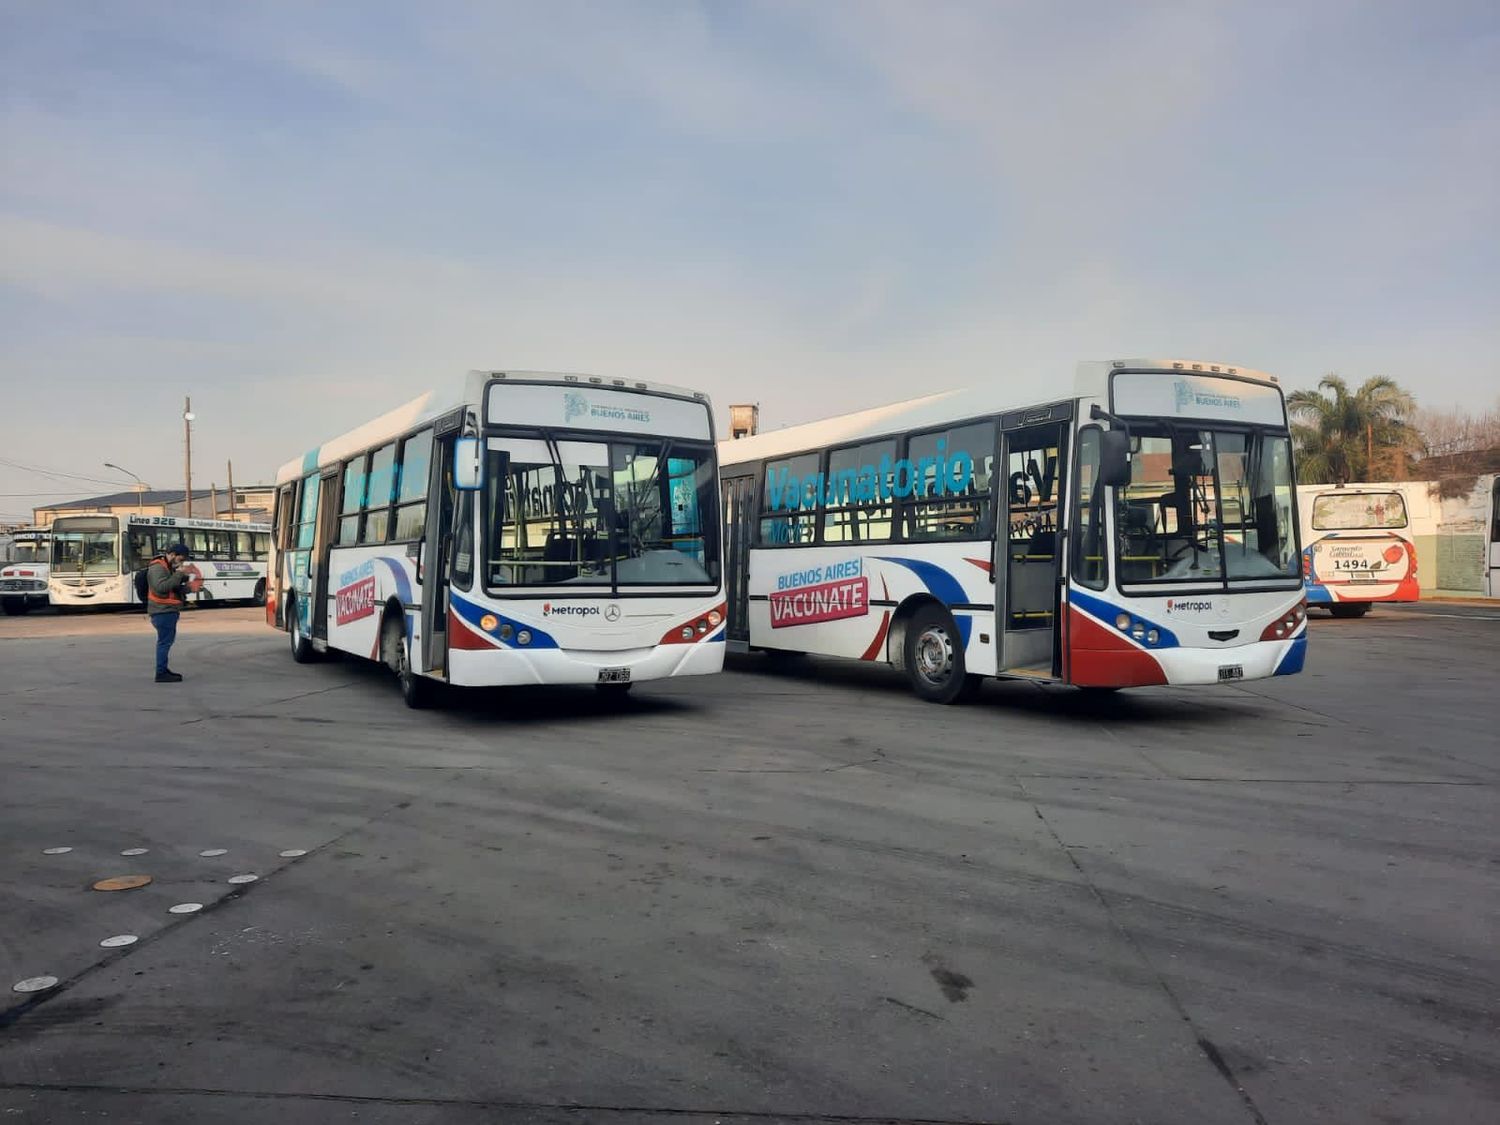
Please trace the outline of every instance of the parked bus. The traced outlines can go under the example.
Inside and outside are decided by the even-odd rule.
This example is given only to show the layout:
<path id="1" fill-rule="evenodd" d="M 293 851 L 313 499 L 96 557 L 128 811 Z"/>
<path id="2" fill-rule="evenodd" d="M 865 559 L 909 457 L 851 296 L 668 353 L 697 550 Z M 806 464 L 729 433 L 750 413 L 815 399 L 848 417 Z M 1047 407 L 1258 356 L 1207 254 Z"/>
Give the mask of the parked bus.
<path id="1" fill-rule="evenodd" d="M 58 516 L 51 525 L 52 543 L 49 594 L 52 604 L 60 608 L 143 604 L 136 592 L 135 574 L 179 540 L 189 547 L 193 560 L 188 564 L 202 579 L 188 598 L 199 603 L 223 601 L 262 602 L 265 596 L 271 525 L 188 517 L 100 514 Z"/>
<path id="2" fill-rule="evenodd" d="M 283 466 L 279 473 L 268 623 L 287 631 L 293 659 L 303 663 L 330 649 L 382 661 L 394 672 L 408 705 L 423 706 L 436 683 L 476 686 L 588 683 L 619 694 L 638 681 L 721 671 L 724 635 L 716 461 L 709 401 L 697 392 L 633 381 L 529 372 L 472 372 L 456 387 L 427 393 Z"/>
<path id="3" fill-rule="evenodd" d="M 1375 602 L 1417 602 L 1420 598 L 1417 549 L 1412 534 L 1408 498 L 1402 485 L 1317 486 L 1300 486 L 1298 492 L 1302 523 L 1302 571 L 1308 605 L 1326 607 L 1335 618 L 1364 616 Z"/>
<path id="4" fill-rule="evenodd" d="M 1039 378 L 1035 398 L 1018 402 L 990 388 L 946 392 L 724 443 L 720 451 L 725 516 L 729 642 L 732 647 L 887 662 L 904 671 L 917 695 L 932 702 L 952 702 L 992 675 L 1107 689 L 1142 685 L 1234 682 L 1300 671 L 1307 646 L 1292 456 L 1282 391 L 1271 376 L 1225 365 L 1144 360 L 1081 364 L 1072 394 L 1047 394 L 1060 380 Z"/>
<path id="5" fill-rule="evenodd" d="M 5 563 L 0 569 L 0 606 L 6 615 L 18 615 L 48 604 L 48 575 L 50 563 L 50 534 L 45 528 L 21 528 L 12 533 Z"/>

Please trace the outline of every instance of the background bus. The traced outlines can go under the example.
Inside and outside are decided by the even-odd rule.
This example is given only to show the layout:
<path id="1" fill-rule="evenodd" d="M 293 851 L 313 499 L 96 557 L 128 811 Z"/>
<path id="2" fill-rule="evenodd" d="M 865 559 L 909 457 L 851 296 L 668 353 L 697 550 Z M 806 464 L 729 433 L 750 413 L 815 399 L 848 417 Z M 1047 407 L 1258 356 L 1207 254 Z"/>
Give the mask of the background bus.
<path id="1" fill-rule="evenodd" d="M 1335 617 L 1355 617 L 1367 613 L 1374 602 L 1417 602 L 1420 598 L 1417 549 L 1411 531 L 1411 514 L 1407 494 L 1401 486 L 1299 486 L 1299 504 L 1302 516 L 1302 572 L 1309 606 L 1326 606 Z"/>
<path id="2" fill-rule="evenodd" d="M 268 623 L 287 630 L 293 657 L 301 663 L 328 649 L 383 661 L 394 671 L 409 706 L 423 705 L 437 682 L 470 687 L 583 682 L 621 693 L 636 681 L 721 671 L 724 641 L 716 464 L 710 403 L 697 392 L 631 381 L 523 372 L 472 372 L 454 389 L 429 392 L 281 467 L 278 480 Z"/>
<path id="3" fill-rule="evenodd" d="M 48 576 L 50 564 L 50 534 L 45 528 L 21 528 L 12 533 L 6 549 L 5 565 L 0 566 L 0 606 L 6 615 L 17 615 L 48 604 Z"/>
<path id="4" fill-rule="evenodd" d="M 261 602 L 265 596 L 271 525 L 184 517 L 96 514 L 60 516 L 53 523 L 49 596 L 53 605 L 61 608 L 142 604 L 135 592 L 134 574 L 179 539 L 191 549 L 192 564 L 203 582 L 188 598 L 201 603 L 216 601 Z"/>
<path id="5" fill-rule="evenodd" d="M 990 388 L 943 393 L 724 443 L 721 448 L 730 644 L 748 648 L 885 661 L 904 670 L 918 695 L 936 702 L 952 702 L 986 676 L 1016 677 L 1096 688 L 1237 681 L 1300 671 L 1306 644 L 1291 448 L 1282 393 L 1270 376 L 1222 365 L 1146 360 L 1081 364 L 1072 396 L 1044 397 L 1057 380 L 1038 380 L 1036 400 L 1006 402 Z"/>

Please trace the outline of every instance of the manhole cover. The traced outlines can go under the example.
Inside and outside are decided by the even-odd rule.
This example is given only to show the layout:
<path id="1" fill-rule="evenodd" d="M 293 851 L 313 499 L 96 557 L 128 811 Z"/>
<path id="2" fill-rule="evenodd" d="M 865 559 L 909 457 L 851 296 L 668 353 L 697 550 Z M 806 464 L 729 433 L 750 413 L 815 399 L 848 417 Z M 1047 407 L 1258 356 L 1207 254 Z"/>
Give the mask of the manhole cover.
<path id="1" fill-rule="evenodd" d="M 128 857 L 143 855 L 148 853 L 149 849 L 145 848 L 130 848 L 120 852 L 120 855 Z"/>
<path id="2" fill-rule="evenodd" d="M 229 884 L 240 885 L 252 883 L 258 880 L 258 876 L 254 874 L 241 874 L 230 877 L 227 881 Z"/>
<path id="3" fill-rule="evenodd" d="M 219 848 L 204 849 L 198 853 L 200 857 L 217 857 L 227 854 L 227 849 Z"/>
<path id="4" fill-rule="evenodd" d="M 63 846 L 61 847 L 51 847 L 44 849 L 42 854 L 49 855 L 55 855 L 66 854 L 72 851 L 72 847 Z"/>
<path id="5" fill-rule="evenodd" d="M 99 943 L 102 948 L 117 948 L 132 945 L 138 941 L 137 935 L 125 934 L 105 938 Z"/>
<path id="6" fill-rule="evenodd" d="M 110 892 L 132 890 L 148 885 L 153 881 L 150 875 L 123 875 L 104 879 L 93 884 L 93 890 Z"/>
<path id="7" fill-rule="evenodd" d="M 307 854 L 306 849 L 290 849 L 279 852 L 279 856 L 283 858 L 298 858 Z"/>
<path id="8" fill-rule="evenodd" d="M 188 914 L 197 912 L 203 908 L 203 904 L 199 903 L 188 902 L 178 904 L 169 908 L 169 912 L 175 914 Z"/>
<path id="9" fill-rule="evenodd" d="M 40 976 L 22 980 L 13 985 L 13 991 L 20 993 L 28 993 L 44 991 L 55 987 L 58 983 L 58 978 L 51 976 Z"/>

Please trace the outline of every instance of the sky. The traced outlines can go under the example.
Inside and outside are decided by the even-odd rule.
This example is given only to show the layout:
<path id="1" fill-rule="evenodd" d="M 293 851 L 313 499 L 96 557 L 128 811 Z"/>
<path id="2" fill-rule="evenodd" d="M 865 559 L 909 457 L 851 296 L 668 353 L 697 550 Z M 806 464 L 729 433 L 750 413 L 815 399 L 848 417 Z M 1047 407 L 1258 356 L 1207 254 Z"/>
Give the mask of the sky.
<path id="1" fill-rule="evenodd" d="M 152 2 L 0 0 L 0 518 L 27 514 L 36 503 L 131 487 L 112 461 L 159 488 L 182 487 L 182 400 L 194 400 L 194 484 L 269 481 L 280 463 L 472 367 L 566 370 L 687 385 L 728 403 L 758 401 L 765 428 L 985 381 L 1039 401 L 1070 382 L 1077 360 L 1172 355 L 1268 370 L 1294 389 L 1336 371 L 1352 381 L 1388 374 L 1432 407 L 1489 407 L 1500 384 L 1500 8 L 1491 1 L 1253 3 L 753 2 Z"/>

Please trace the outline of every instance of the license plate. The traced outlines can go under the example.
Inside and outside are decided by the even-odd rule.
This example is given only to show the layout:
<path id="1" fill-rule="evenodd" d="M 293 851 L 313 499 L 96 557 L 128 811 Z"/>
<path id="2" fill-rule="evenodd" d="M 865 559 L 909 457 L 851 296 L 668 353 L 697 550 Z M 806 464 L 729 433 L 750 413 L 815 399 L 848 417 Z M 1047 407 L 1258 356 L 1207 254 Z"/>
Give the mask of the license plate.
<path id="1" fill-rule="evenodd" d="M 1373 583 L 1379 580 L 1372 571 L 1355 571 L 1353 572 L 1348 572 L 1348 581 L 1355 583 Z"/>
<path id="2" fill-rule="evenodd" d="M 631 669 L 627 667 L 611 668 L 600 669 L 598 673 L 598 683 L 627 683 L 631 681 Z"/>
<path id="3" fill-rule="evenodd" d="M 1244 674 L 1242 665 L 1223 665 L 1218 668 L 1218 680 L 1221 682 L 1243 679 Z"/>

